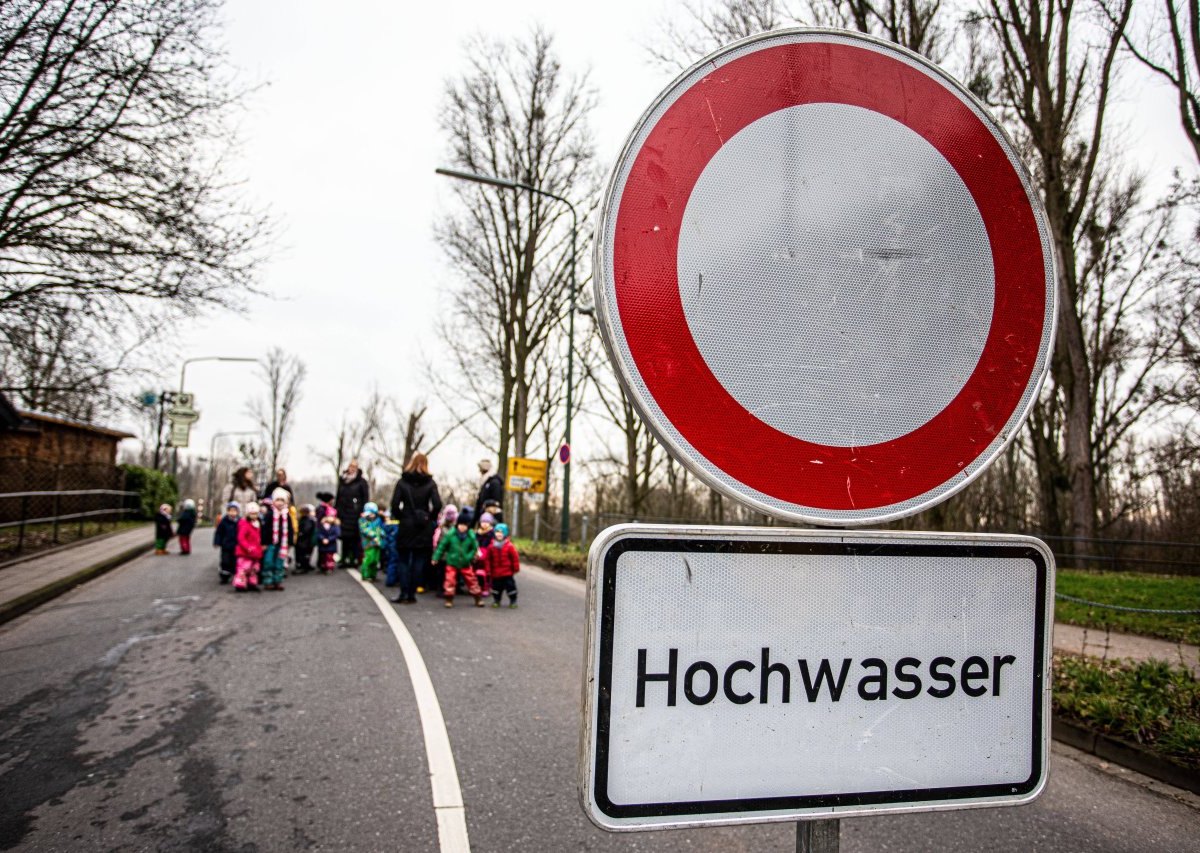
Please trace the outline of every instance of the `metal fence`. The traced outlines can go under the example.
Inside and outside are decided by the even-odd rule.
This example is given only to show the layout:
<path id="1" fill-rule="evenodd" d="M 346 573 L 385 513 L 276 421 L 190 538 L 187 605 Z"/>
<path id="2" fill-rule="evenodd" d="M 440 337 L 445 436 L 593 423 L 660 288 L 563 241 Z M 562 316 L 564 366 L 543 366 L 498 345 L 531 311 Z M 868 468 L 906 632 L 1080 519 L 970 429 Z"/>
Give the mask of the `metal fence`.
<path id="1" fill-rule="evenodd" d="M 1057 567 L 1115 571 L 1132 571 L 1157 574 L 1194 576 L 1200 575 L 1200 542 L 1190 542 L 1129 538 L 1085 538 L 1043 535 L 1035 531 L 987 531 L 1024 533 L 1042 539 L 1052 549 Z M 602 513 L 592 518 L 584 513 L 573 527 L 573 541 L 586 545 L 602 530 L 614 524 L 627 523 L 744 525 L 763 526 L 763 516 L 715 521 L 702 518 L 682 518 L 639 516 L 617 513 Z M 541 530 L 542 538 L 557 540 L 557 531 Z"/>
<path id="2" fill-rule="evenodd" d="M 8 557 L 77 540 L 103 531 L 105 526 L 114 527 L 118 521 L 140 512 L 140 495 L 136 492 L 113 489 L 74 489 L 8 492 L 0 494 L 0 555 Z"/>

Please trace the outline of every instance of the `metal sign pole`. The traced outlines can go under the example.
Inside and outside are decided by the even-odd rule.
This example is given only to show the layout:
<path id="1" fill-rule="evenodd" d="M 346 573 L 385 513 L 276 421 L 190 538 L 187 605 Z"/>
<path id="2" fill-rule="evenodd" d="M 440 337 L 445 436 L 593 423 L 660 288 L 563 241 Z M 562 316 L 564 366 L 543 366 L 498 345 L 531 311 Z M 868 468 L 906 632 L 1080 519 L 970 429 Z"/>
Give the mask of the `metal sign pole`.
<path id="1" fill-rule="evenodd" d="M 823 820 L 801 821 L 797 822 L 796 853 L 839 853 L 840 845 L 840 819 L 827 819 Z"/>

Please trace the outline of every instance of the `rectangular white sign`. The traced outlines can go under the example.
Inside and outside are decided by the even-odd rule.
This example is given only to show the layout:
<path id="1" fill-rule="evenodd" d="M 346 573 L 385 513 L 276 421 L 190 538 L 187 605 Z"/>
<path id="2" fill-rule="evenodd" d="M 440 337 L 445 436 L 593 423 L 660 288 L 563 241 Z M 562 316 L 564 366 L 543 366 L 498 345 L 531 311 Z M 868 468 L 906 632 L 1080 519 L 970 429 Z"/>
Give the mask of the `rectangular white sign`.
<path id="1" fill-rule="evenodd" d="M 1019 536 L 621 525 L 607 530 L 593 543 L 589 559 L 588 659 L 581 761 L 581 796 L 591 820 L 608 829 L 641 829 L 1024 803 L 1038 796 L 1046 782 L 1049 728 L 1049 668 L 1053 557 L 1041 541 Z"/>

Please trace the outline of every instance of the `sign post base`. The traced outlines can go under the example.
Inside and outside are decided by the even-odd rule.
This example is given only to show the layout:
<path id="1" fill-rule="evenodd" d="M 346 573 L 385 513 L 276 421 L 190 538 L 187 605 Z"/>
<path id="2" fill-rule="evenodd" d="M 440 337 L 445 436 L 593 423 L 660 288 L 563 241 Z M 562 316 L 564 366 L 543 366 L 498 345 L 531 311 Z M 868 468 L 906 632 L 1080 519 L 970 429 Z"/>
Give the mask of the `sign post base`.
<path id="1" fill-rule="evenodd" d="M 797 822 L 796 853 L 839 853 L 840 847 L 840 819 L 835 819 L 804 821 Z"/>

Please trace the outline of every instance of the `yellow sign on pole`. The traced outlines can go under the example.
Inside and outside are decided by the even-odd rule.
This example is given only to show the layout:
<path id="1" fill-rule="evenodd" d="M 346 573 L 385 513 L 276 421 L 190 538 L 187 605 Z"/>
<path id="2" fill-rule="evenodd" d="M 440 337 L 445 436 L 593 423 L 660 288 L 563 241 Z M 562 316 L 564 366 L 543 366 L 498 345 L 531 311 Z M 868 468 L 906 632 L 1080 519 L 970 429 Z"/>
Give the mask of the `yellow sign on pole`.
<path id="1" fill-rule="evenodd" d="M 511 457 L 508 461 L 506 484 L 507 490 L 511 492 L 521 492 L 544 493 L 546 489 L 547 475 L 547 462 L 543 459 L 534 459 L 515 457 Z"/>

